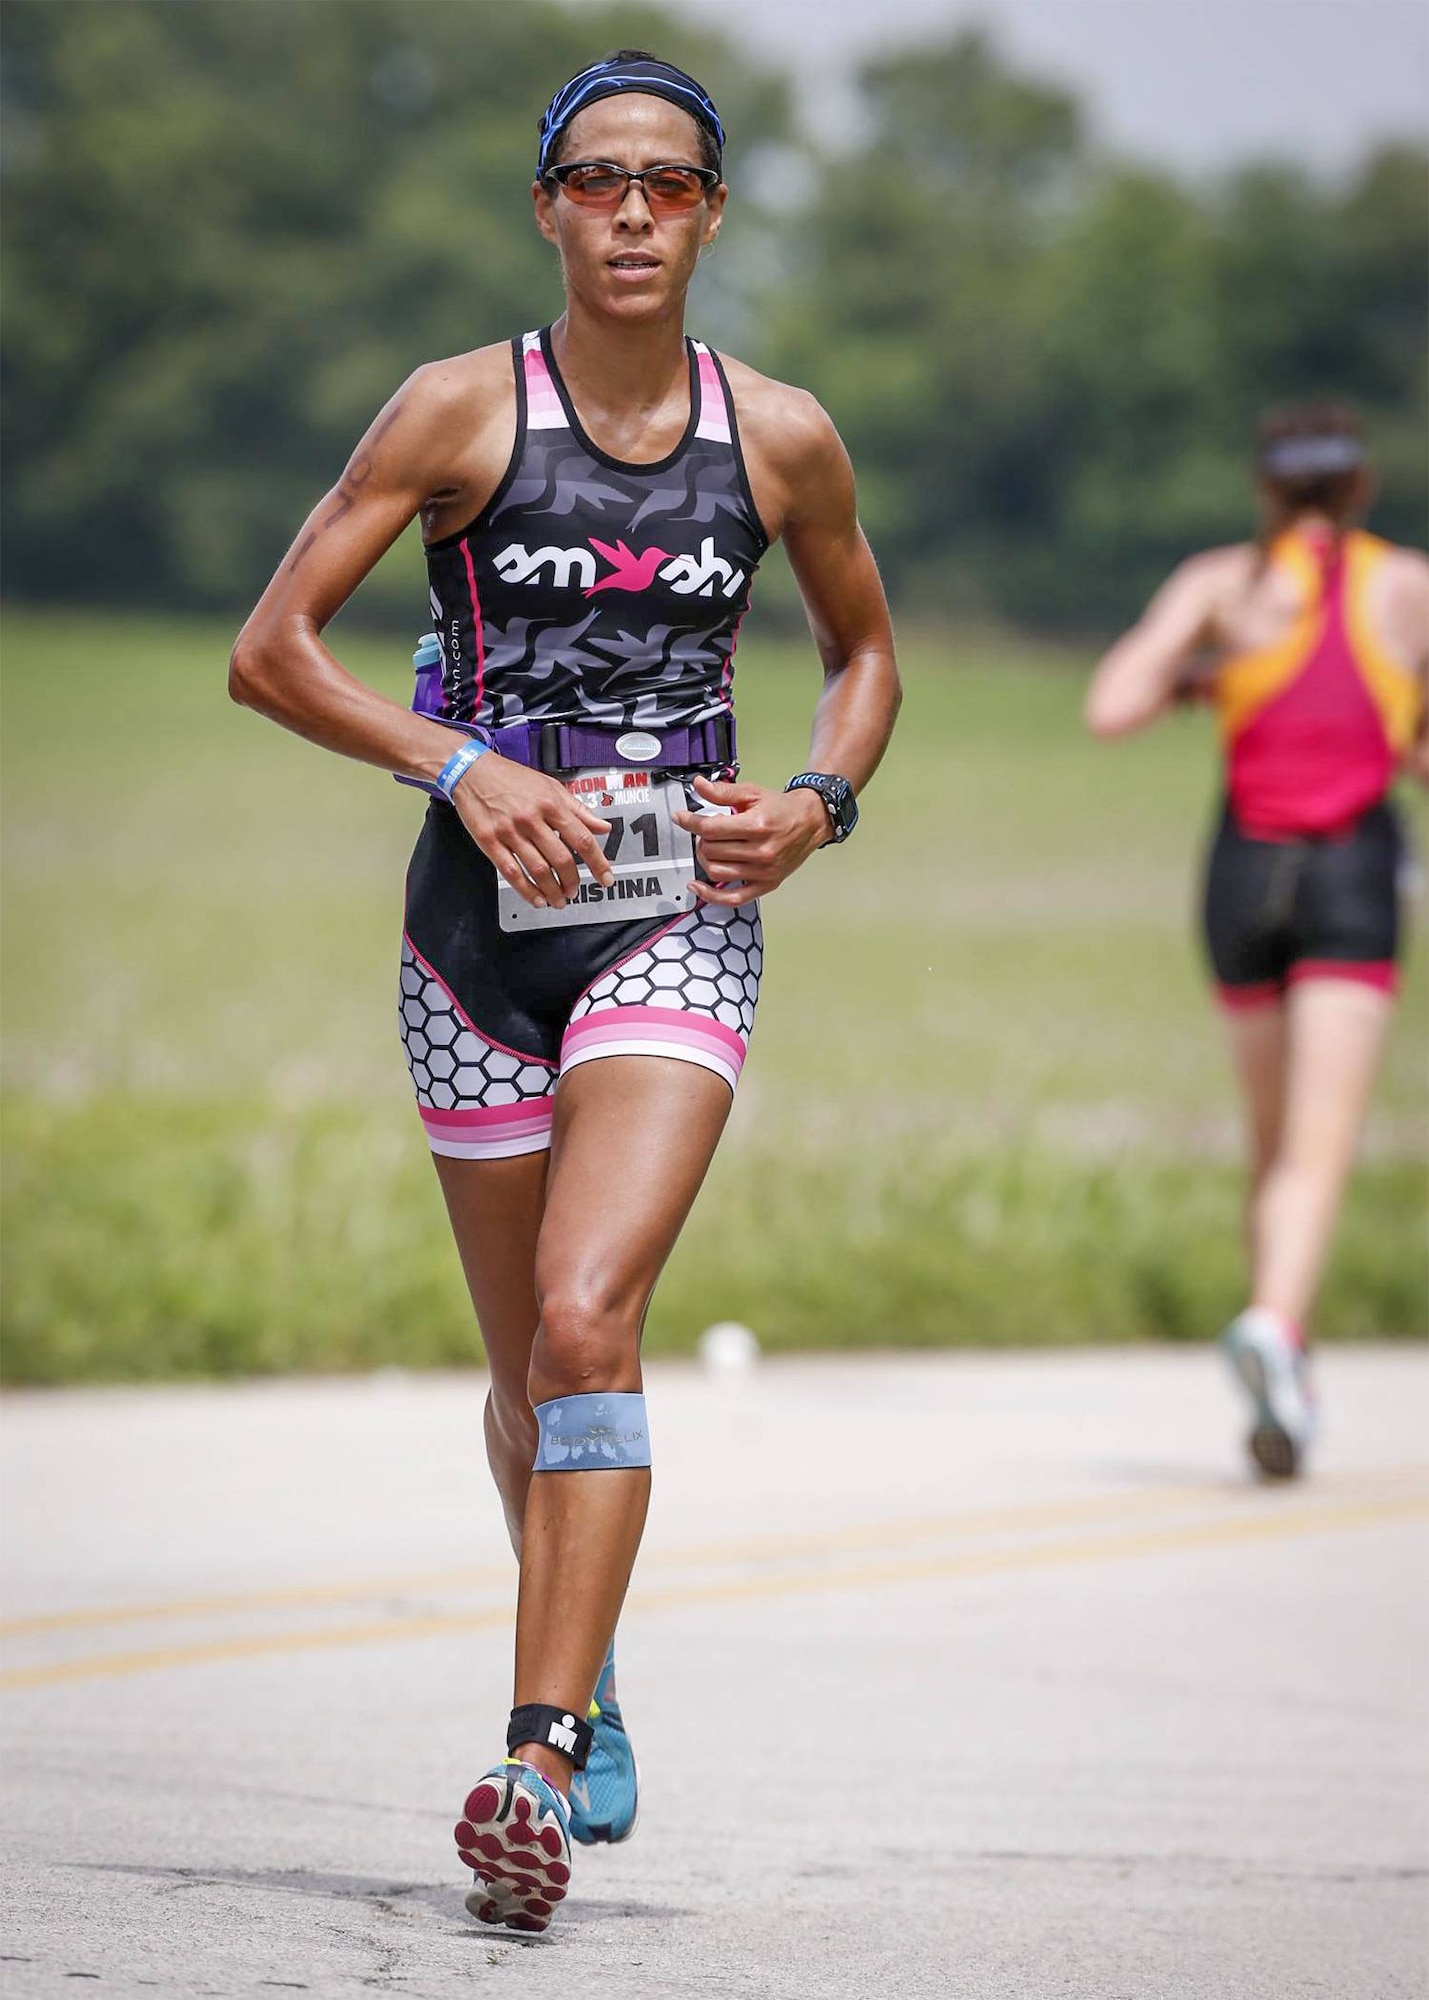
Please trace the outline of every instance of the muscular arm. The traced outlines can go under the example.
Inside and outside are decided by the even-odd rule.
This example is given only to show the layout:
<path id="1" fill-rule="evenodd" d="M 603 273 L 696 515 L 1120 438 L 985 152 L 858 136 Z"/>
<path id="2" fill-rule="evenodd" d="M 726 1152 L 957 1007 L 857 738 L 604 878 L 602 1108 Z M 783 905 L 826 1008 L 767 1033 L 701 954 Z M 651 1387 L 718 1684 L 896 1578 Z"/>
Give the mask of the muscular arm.
<path id="1" fill-rule="evenodd" d="M 845 777 L 860 792 L 882 759 L 902 698 L 887 604 L 871 552 L 857 520 L 853 476 L 846 452 L 829 418 L 808 395 L 764 382 L 753 422 L 745 427 L 757 464 L 761 512 L 782 533 L 823 666 L 824 681 L 815 709 L 808 768 Z M 711 883 L 695 885 L 704 900 L 738 905 L 772 890 L 829 838 L 829 819 L 820 797 L 809 791 L 782 794 L 751 785 L 721 785 L 695 781 L 707 800 L 734 808 L 731 818 L 685 821 L 698 836 L 700 857 Z"/>
<path id="2" fill-rule="evenodd" d="M 350 675 L 321 641 L 322 630 L 444 481 L 439 417 L 450 395 L 438 368 L 418 371 L 383 409 L 355 450 L 338 484 L 317 504 L 239 635 L 230 660 L 229 691 L 234 699 L 324 747 L 408 776 L 432 779 L 453 750 L 452 732 L 401 707 Z"/>
<path id="3" fill-rule="evenodd" d="M 1148 725 L 1163 713 L 1174 697 L 1179 677 L 1210 637 L 1223 551 L 1195 558 L 1181 565 L 1158 591 L 1138 623 L 1108 650 L 1093 674 L 1084 709 L 1087 727 L 1098 737 L 1117 737 Z"/>
<path id="4" fill-rule="evenodd" d="M 857 518 L 853 475 L 846 451 L 831 422 L 815 404 L 810 406 L 805 437 L 791 467 L 784 540 L 823 665 L 824 683 L 814 714 L 809 768 L 846 776 L 858 792 L 868 782 L 886 749 L 902 697 L 888 609 L 874 560 Z"/>
<path id="5" fill-rule="evenodd" d="M 484 355 L 420 369 L 381 412 L 354 453 L 339 483 L 313 511 L 238 637 L 230 662 L 231 697 L 323 747 L 409 777 L 433 782 L 458 744 L 451 730 L 397 704 L 349 674 L 321 640 L 322 630 L 420 510 L 462 494 L 453 483 L 452 438 L 491 417 L 481 393 L 496 386 Z M 529 903 L 562 905 L 577 888 L 576 855 L 604 882 L 612 877 L 595 835 L 608 832 L 608 824 L 573 801 L 560 784 L 492 753 L 482 756 L 459 781 L 452 799 L 468 831 L 501 874 Z"/>

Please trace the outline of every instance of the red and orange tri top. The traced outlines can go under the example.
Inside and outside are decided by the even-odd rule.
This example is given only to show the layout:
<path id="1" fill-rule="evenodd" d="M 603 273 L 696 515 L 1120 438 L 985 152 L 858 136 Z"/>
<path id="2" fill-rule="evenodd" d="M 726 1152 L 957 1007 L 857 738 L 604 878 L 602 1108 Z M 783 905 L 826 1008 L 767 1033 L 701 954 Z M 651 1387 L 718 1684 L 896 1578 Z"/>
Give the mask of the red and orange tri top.
<path id="1" fill-rule="evenodd" d="M 1419 723 L 1423 695 L 1416 676 L 1387 653 L 1372 631 L 1366 611 L 1370 580 L 1392 546 L 1360 530 L 1336 537 L 1292 529 L 1281 535 L 1269 549 L 1269 564 L 1289 570 L 1299 584 L 1302 607 L 1288 635 L 1272 647 L 1231 656 L 1219 668 L 1214 691 L 1227 758 L 1230 802 L 1239 825 L 1254 838 L 1280 839 L 1345 832 L 1384 795 Z"/>

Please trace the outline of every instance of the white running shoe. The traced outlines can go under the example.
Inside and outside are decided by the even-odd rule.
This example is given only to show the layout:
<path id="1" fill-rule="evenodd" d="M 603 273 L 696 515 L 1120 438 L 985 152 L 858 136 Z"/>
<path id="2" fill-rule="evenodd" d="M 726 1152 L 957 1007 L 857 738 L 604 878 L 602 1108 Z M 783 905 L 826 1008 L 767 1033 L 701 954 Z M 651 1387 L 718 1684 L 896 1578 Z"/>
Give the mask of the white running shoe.
<path id="1" fill-rule="evenodd" d="M 1317 1413 L 1304 1349 L 1280 1316 L 1264 1308 L 1252 1307 L 1240 1313 L 1220 1339 L 1235 1376 L 1251 1399 L 1255 1418 L 1247 1446 L 1256 1465 L 1268 1478 L 1290 1479 L 1302 1470 L 1304 1457 L 1317 1429 Z"/>

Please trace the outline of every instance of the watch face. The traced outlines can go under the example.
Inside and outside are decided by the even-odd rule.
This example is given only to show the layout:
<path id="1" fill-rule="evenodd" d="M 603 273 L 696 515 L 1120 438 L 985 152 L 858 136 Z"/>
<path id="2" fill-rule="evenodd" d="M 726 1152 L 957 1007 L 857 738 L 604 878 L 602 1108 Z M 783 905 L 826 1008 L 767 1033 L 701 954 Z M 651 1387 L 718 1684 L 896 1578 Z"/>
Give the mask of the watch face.
<path id="1" fill-rule="evenodd" d="M 850 811 L 852 800 L 851 786 L 840 776 L 830 775 L 819 778 L 818 788 L 829 810 L 837 832 L 842 835 L 851 830 L 852 818 Z"/>
<path id="2" fill-rule="evenodd" d="M 836 774 L 806 773 L 791 781 L 791 786 L 805 787 L 817 791 L 829 813 L 832 826 L 832 840 L 837 841 L 845 840 L 857 823 L 858 811 L 851 785 L 848 780 Z"/>

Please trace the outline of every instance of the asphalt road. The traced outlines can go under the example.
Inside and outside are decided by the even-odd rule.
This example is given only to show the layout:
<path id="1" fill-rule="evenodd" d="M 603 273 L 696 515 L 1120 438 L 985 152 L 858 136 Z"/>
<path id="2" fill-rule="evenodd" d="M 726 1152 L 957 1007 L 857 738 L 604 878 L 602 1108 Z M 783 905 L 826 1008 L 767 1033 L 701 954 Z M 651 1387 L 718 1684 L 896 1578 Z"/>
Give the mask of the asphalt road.
<path id="1" fill-rule="evenodd" d="M 622 1632 L 622 1692 L 646 1779 L 641 1826 L 628 1846 L 579 1856 L 572 1896 L 544 1940 L 480 1930 L 464 1916 L 450 1830 L 466 1787 L 498 1752 L 509 1696 L 511 1570 L 480 1452 L 481 1377 L 457 1376 L 10 1397 L 4 1406 L 4 1993 L 324 1993 L 647 1996 L 1160 2000 L 1396 2000 L 1429 1986 L 1429 1567 L 1429 1355 L 1387 1350 L 1332 1352 L 1321 1368 L 1329 1426 L 1314 1478 L 1294 1491 L 1254 1488 L 1240 1472 L 1237 1418 L 1214 1357 L 1201 1351 L 780 1362 L 728 1382 L 672 1365 L 651 1374 L 656 1503 Z"/>

